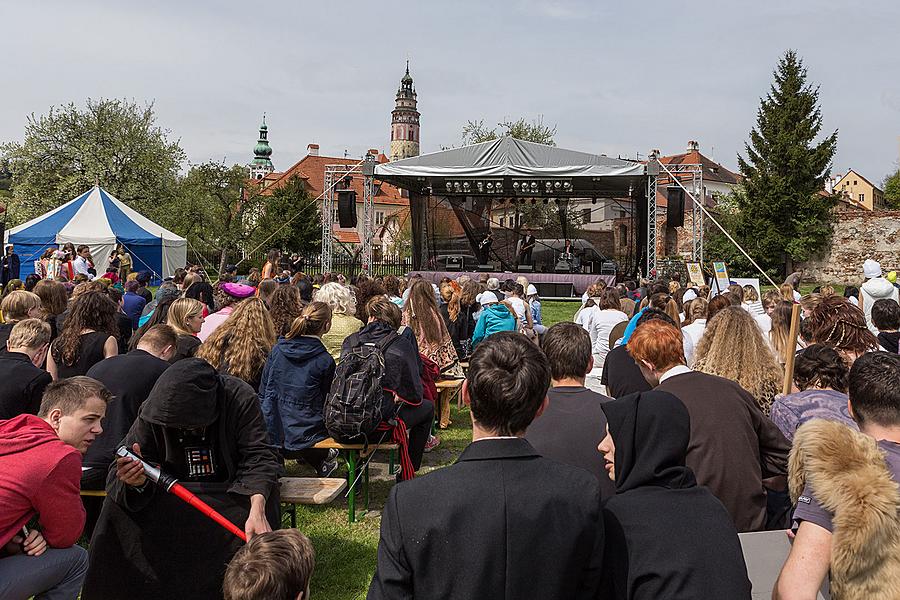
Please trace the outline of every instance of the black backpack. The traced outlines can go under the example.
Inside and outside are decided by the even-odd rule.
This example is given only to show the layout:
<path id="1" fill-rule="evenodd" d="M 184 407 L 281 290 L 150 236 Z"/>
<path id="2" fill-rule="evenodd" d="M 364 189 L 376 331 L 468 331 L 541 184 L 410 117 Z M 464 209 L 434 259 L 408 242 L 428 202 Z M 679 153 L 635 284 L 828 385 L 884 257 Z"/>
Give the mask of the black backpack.
<path id="1" fill-rule="evenodd" d="M 358 334 L 352 334 L 350 342 L 351 350 L 342 358 L 336 370 L 333 382 L 324 404 L 324 419 L 327 432 L 336 440 L 343 443 L 367 443 L 381 423 L 393 419 L 396 412 L 395 405 L 385 402 L 382 380 L 385 372 L 385 355 L 388 347 L 401 336 L 394 333 L 377 343 L 360 343 Z"/>

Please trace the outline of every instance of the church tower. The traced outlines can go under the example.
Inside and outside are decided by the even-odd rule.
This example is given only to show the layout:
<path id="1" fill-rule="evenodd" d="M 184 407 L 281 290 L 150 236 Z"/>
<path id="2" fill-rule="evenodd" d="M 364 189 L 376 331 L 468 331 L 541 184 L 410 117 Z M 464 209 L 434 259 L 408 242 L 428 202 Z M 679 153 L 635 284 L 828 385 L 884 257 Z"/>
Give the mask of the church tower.
<path id="1" fill-rule="evenodd" d="M 269 173 L 274 172 L 274 167 L 270 157 L 273 152 L 267 139 L 267 126 L 265 120 L 265 114 L 263 118 L 259 131 L 259 138 L 254 150 L 254 157 L 250 165 L 250 171 L 251 179 L 257 180 L 262 179 Z"/>
<path id="2" fill-rule="evenodd" d="M 419 155 L 419 135 L 420 131 L 419 122 L 420 114 L 417 109 L 416 91 L 413 85 L 413 80 L 409 72 L 409 64 L 407 60 L 406 72 L 401 81 L 397 92 L 395 108 L 392 112 L 392 121 L 390 151 L 390 160 L 395 161 Z"/>

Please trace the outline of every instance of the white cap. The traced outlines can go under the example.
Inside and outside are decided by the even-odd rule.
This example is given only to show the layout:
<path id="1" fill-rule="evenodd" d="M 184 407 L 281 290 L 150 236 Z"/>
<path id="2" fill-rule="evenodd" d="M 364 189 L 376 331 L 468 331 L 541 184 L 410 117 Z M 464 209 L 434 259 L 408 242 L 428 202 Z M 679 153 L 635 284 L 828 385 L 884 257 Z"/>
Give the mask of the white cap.
<path id="1" fill-rule="evenodd" d="M 698 297 L 696 292 L 693 288 L 689 288 L 684 294 L 682 299 L 683 303 L 697 298 Z"/>
<path id="2" fill-rule="evenodd" d="M 485 305 L 497 303 L 501 301 L 499 297 L 495 291 L 488 290 L 482 293 L 479 298 L 479 303 L 484 306 Z"/>
<path id="3" fill-rule="evenodd" d="M 537 295 L 537 291 L 535 286 L 531 284 L 529 284 L 527 290 L 526 295 Z"/>
<path id="4" fill-rule="evenodd" d="M 876 261 L 872 259 L 868 259 L 864 262 L 863 269 L 865 278 L 877 278 L 882 276 L 882 272 L 880 264 Z"/>

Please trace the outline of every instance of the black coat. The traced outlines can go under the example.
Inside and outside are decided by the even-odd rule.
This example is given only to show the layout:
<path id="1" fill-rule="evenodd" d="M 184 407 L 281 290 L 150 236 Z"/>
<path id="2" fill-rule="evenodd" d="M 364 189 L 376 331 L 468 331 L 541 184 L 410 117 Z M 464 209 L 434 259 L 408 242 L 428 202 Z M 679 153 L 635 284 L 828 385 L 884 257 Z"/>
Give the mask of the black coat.
<path id="1" fill-rule="evenodd" d="M 185 359 L 172 366 L 161 376 L 124 441 L 129 446 L 138 441 L 145 459 L 177 478 L 187 488 L 242 529 L 249 512 L 250 496 L 259 493 L 267 497 L 266 514 L 273 529 L 279 526 L 278 462 L 270 447 L 255 391 L 239 379 L 211 374 L 218 382 L 211 404 L 203 400 L 189 381 L 176 381 L 171 375 L 201 368 L 208 372 L 212 368 L 201 359 Z M 107 496 L 90 544 L 90 563 L 81 598 L 85 600 L 100 599 L 220 598 L 225 566 L 244 542 L 177 498 L 150 483 L 142 493 L 117 481 L 113 462 L 107 484 Z M 192 482 L 186 478 L 185 451 L 178 439 L 180 430 L 159 422 L 191 427 L 210 413 L 215 418 L 205 429 L 217 463 L 214 481 Z"/>
<path id="2" fill-rule="evenodd" d="M 4 287 L 11 279 L 20 279 L 20 257 L 14 253 L 13 254 L 5 255 L 0 262 L 0 282 Z"/>
<path id="3" fill-rule="evenodd" d="M 369 600 L 407 599 L 412 598 L 454 600 L 488 599 L 495 600 L 575 600 L 596 597 L 601 574 L 603 533 L 597 480 L 582 469 L 543 459 L 523 438 L 473 441 L 455 464 L 393 487 L 383 511 L 376 572 L 367 596 Z"/>
<path id="4" fill-rule="evenodd" d="M 112 394 L 114 398 L 108 405 L 101 435 L 93 442 L 84 457 L 83 466 L 106 470 L 114 459 L 115 451 L 132 426 L 143 403 L 148 397 L 160 375 L 169 367 L 168 363 L 142 350 L 135 350 L 126 354 L 114 356 L 97 363 L 87 372 L 87 376 L 100 381 Z"/>
<path id="5" fill-rule="evenodd" d="M 52 379 L 49 373 L 33 365 L 30 358 L 26 354 L 6 352 L 0 352 L 0 413 L 0 420 L 10 419 L 23 413 L 36 414 L 39 408 L 44 389 L 51 383 Z"/>
<path id="6" fill-rule="evenodd" d="M 697 486 L 693 471 L 684 464 L 692 431 L 689 413 L 676 397 L 665 392 L 651 391 L 602 404 L 615 447 L 615 476 L 616 494 L 603 505 L 606 534 L 603 598 L 613 600 L 652 600 L 664 598 L 750 600 L 751 589 L 737 532 L 725 507 L 704 487 Z"/>

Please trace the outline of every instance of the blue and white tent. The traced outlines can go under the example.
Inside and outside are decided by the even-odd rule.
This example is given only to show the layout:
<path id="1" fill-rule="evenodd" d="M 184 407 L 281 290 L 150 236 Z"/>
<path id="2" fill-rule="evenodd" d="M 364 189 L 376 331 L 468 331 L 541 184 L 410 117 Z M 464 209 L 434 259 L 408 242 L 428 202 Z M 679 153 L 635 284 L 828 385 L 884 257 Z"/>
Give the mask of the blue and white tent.
<path id="1" fill-rule="evenodd" d="M 95 187 L 67 203 L 43 215 L 7 231 L 4 237 L 6 243 L 12 243 L 20 258 L 22 279 L 34 272 L 34 263 L 47 248 L 60 246 L 66 242 L 90 247 L 98 274 L 105 272 L 109 257 L 118 243 L 122 243 L 132 257 L 134 271 L 151 271 L 156 279 L 173 275 L 175 269 L 185 265 L 187 244 L 185 239 L 152 222 L 115 198 L 99 186 Z"/>

